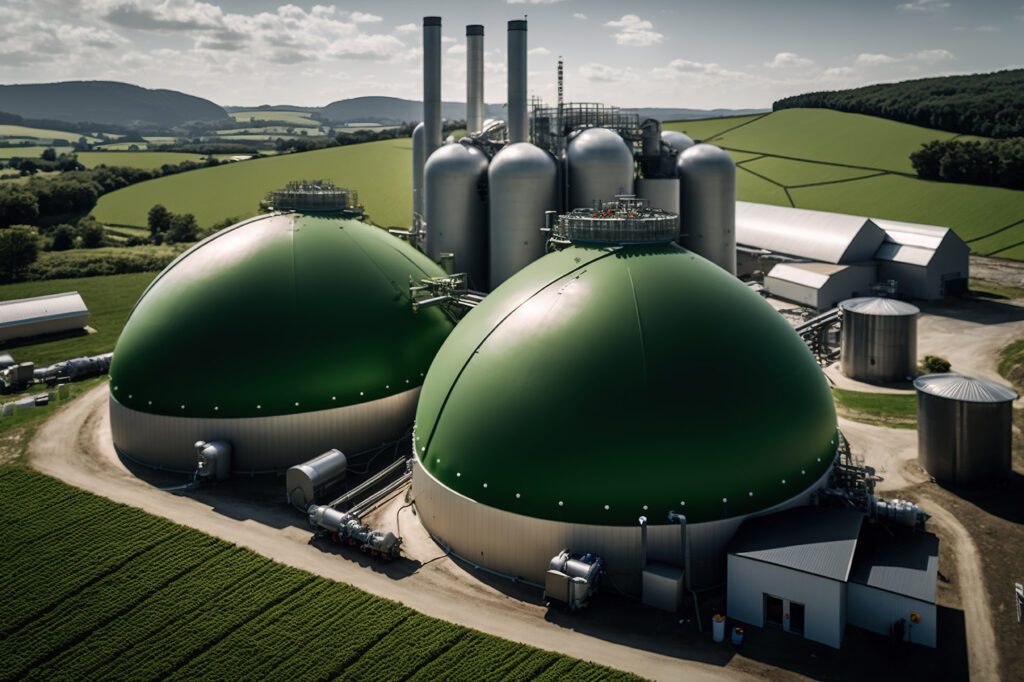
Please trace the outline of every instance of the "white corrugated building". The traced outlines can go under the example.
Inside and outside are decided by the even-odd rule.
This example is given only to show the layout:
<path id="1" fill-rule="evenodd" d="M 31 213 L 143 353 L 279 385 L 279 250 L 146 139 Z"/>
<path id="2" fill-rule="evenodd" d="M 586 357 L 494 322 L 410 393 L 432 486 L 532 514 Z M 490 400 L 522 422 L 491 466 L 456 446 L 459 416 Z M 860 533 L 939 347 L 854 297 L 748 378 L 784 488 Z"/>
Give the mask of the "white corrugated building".
<path id="1" fill-rule="evenodd" d="M 943 227 L 747 202 L 737 202 L 736 219 L 737 246 L 740 253 L 775 264 L 765 277 L 765 288 L 774 296 L 821 309 L 834 306 L 838 300 L 869 294 L 872 283 L 894 280 L 898 296 L 935 301 L 967 290 L 969 248 L 951 229 Z"/>
<path id="2" fill-rule="evenodd" d="M 47 334 L 78 330 L 87 326 L 89 321 L 89 311 L 78 291 L 0 302 L 0 342 Z"/>

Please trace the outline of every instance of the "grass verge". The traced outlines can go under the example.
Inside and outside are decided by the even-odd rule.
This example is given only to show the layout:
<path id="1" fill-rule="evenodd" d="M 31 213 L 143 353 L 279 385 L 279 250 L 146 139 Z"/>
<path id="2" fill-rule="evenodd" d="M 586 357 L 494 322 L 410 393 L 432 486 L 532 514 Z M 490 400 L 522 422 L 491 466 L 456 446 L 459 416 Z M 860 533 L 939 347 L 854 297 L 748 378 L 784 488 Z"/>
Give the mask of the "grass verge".
<path id="1" fill-rule="evenodd" d="M 851 391 L 844 389 L 832 389 L 838 413 L 842 416 L 853 421 L 892 428 L 916 429 L 916 395 L 909 395 Z"/>

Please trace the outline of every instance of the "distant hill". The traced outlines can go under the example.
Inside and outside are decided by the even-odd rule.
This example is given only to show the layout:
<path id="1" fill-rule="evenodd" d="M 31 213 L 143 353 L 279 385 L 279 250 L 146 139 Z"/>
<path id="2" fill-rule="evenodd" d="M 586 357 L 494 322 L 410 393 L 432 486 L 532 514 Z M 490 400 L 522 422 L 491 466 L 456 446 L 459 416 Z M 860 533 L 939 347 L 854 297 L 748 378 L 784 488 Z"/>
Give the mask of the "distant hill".
<path id="1" fill-rule="evenodd" d="M 382 96 L 369 96 L 335 101 L 322 108 L 319 113 L 324 120 L 337 123 L 348 122 L 409 122 L 422 120 L 423 102 Z M 680 120 L 742 115 L 766 112 L 768 109 L 744 109 L 740 110 L 720 109 L 709 110 L 670 108 L 641 108 L 624 110 L 638 113 L 641 118 L 653 117 L 662 120 Z M 442 102 L 442 117 L 451 120 L 465 119 L 467 106 L 461 102 Z M 505 119 L 506 104 L 485 104 L 485 117 Z"/>
<path id="2" fill-rule="evenodd" d="M 865 114 L 957 133 L 996 137 L 1024 136 L 1024 68 L 990 73 L 919 79 L 887 84 L 881 84 L 846 90 L 813 92 L 781 99 L 773 104 L 773 110 L 792 108 L 827 108 L 845 112 Z"/>
<path id="3" fill-rule="evenodd" d="M 0 86 L 0 111 L 31 119 L 42 119 L 71 122 L 86 122 L 127 126 L 156 126 L 173 127 L 192 121 L 214 121 L 228 118 L 226 111 L 211 101 L 172 90 L 152 90 L 124 83 L 103 81 L 71 81 L 55 83 Z"/>

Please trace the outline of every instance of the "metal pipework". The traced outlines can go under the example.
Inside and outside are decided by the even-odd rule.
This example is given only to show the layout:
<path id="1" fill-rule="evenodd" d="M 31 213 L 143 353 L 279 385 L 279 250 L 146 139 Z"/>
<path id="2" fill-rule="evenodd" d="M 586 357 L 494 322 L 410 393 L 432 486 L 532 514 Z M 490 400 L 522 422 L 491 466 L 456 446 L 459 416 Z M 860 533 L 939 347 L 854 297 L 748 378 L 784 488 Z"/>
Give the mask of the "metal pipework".
<path id="1" fill-rule="evenodd" d="M 508 64 L 507 97 L 509 140 L 512 143 L 527 141 L 528 129 L 527 88 L 527 20 L 513 20 L 508 22 Z"/>
<path id="2" fill-rule="evenodd" d="M 679 522 L 681 529 L 681 546 L 684 558 L 684 578 L 686 589 L 691 592 L 694 602 L 695 614 L 699 632 L 703 631 L 702 623 L 700 618 L 699 609 L 699 604 L 696 592 L 692 589 L 691 584 L 689 562 L 689 555 L 686 530 L 687 522 L 685 515 L 670 511 L 668 515 L 668 519 L 669 523 Z"/>
<path id="3" fill-rule="evenodd" d="M 640 516 L 638 519 L 641 531 L 641 572 L 645 571 L 647 567 L 647 520 L 646 516 Z"/>
<path id="4" fill-rule="evenodd" d="M 429 159 L 430 155 L 441 145 L 442 122 L 441 117 L 441 18 L 435 16 L 423 17 L 423 60 L 424 146 L 424 160 Z"/>
<path id="5" fill-rule="evenodd" d="M 467 53 L 467 132 L 471 134 L 481 131 L 483 126 L 484 98 L 484 27 L 480 25 L 467 25 L 466 29 Z"/>

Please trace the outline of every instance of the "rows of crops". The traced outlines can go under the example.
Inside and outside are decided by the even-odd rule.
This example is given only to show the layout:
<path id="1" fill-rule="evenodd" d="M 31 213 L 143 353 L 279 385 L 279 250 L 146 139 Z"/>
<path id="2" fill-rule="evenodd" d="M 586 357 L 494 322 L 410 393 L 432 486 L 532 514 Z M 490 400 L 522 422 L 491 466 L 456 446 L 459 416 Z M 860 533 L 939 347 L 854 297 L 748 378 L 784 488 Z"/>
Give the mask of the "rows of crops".
<path id="1" fill-rule="evenodd" d="M 204 534 L 73 488 L 22 466 L 0 466 L 0 593 L 0 680 L 27 679 L 330 679 L 421 680 L 454 679 L 627 680 L 633 675 L 493 637 L 422 615 L 401 605 L 272 561 Z"/>

